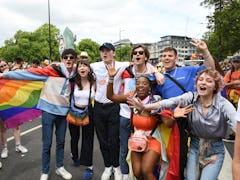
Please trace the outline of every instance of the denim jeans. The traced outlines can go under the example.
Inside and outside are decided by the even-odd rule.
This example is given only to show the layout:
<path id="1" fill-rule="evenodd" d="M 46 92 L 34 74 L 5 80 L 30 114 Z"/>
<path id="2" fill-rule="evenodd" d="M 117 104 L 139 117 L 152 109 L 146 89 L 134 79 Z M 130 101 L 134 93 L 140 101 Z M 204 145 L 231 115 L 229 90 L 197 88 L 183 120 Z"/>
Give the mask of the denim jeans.
<path id="1" fill-rule="evenodd" d="M 120 165 L 122 174 L 127 174 L 129 173 L 129 169 L 128 165 L 126 161 L 126 159 L 128 152 L 128 140 L 130 136 L 130 120 L 131 119 L 120 116 L 120 127 L 119 131 L 120 137 Z"/>
<path id="2" fill-rule="evenodd" d="M 225 151 L 223 142 L 221 140 L 219 141 L 211 142 L 211 152 L 213 152 L 217 153 L 217 157 L 215 162 L 207 165 L 201 170 L 200 179 L 203 180 L 215 180 L 217 179 L 222 167 L 224 159 Z M 195 137 L 191 139 L 190 150 L 188 159 L 187 164 L 187 180 L 196 180 L 197 178 L 197 173 L 199 161 L 199 138 L 195 138 Z"/>
<path id="3" fill-rule="evenodd" d="M 62 167 L 63 166 L 64 152 L 65 136 L 66 132 L 66 124 L 67 126 L 66 120 L 66 116 L 61 116 L 53 114 L 43 111 L 42 114 L 42 173 L 47 174 L 48 174 L 49 170 L 50 162 L 52 141 L 53 135 L 54 126 L 55 126 L 56 144 L 56 168 Z"/>

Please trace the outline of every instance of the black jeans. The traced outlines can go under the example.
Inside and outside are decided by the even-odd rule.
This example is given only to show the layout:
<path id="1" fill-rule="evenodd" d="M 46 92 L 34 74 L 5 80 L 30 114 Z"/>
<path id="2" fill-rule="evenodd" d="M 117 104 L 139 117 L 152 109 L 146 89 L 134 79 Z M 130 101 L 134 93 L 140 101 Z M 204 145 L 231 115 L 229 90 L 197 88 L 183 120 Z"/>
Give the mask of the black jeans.
<path id="1" fill-rule="evenodd" d="M 85 166 L 89 166 L 93 165 L 93 152 L 94 134 L 94 127 L 93 122 L 90 118 L 90 121 L 88 125 L 84 126 L 78 126 L 71 124 L 69 124 L 69 128 L 71 139 L 71 147 L 72 159 L 75 160 L 79 158 L 79 151 L 80 153 L 80 164 Z M 80 137 L 80 129 L 82 129 L 82 140 L 81 153 L 78 149 L 78 144 Z"/>
<path id="2" fill-rule="evenodd" d="M 118 104 L 114 104 L 114 103 L 105 105 L 97 102 L 95 102 L 93 113 L 93 118 L 97 135 L 99 141 L 100 147 L 101 152 L 103 157 L 105 167 L 111 167 L 109 166 L 118 167 L 119 165 L 119 153 L 120 149 L 119 138 L 119 129 L 120 119 L 119 112 L 120 108 Z"/>

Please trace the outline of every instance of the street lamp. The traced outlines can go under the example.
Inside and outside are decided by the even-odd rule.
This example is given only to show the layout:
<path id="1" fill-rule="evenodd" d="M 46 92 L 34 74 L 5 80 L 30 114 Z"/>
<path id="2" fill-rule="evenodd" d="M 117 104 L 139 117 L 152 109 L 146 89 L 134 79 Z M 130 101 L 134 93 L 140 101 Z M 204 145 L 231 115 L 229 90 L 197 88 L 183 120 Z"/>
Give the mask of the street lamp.
<path id="1" fill-rule="evenodd" d="M 122 58 L 121 47 L 121 33 L 126 30 L 122 30 L 120 27 L 119 32 L 119 39 L 120 53 L 120 62 Z"/>
<path id="2" fill-rule="evenodd" d="M 49 54 L 50 58 L 49 56 L 51 62 L 52 59 L 52 53 L 51 38 L 51 31 L 50 16 L 50 0 L 48 0 L 48 23 L 49 37 Z"/>

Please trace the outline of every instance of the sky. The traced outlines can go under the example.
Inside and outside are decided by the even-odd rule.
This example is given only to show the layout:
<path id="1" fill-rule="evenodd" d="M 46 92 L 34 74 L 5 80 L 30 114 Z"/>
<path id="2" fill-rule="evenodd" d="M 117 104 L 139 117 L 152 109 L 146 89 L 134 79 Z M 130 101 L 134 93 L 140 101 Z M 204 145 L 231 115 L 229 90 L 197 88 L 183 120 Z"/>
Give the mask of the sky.
<path id="1" fill-rule="evenodd" d="M 161 36 L 172 35 L 187 36 L 193 38 L 200 39 L 206 30 L 207 22 L 206 16 L 211 15 L 211 9 L 199 6 L 203 0 L 122 0 L 49 0 L 50 4 L 50 22 L 58 28 L 62 33 L 67 26 L 77 37 L 76 44 L 82 39 L 88 38 L 100 44 L 107 42 L 113 43 L 121 39 L 128 39 L 133 43 L 151 43 L 159 41 Z M 0 0 L 0 21 L 1 25 L 0 36 L 0 46 L 4 46 L 4 41 L 8 39 L 13 38 L 15 33 L 19 30 L 30 32 L 34 31 L 44 24 L 49 22 L 48 17 L 48 0 Z"/>

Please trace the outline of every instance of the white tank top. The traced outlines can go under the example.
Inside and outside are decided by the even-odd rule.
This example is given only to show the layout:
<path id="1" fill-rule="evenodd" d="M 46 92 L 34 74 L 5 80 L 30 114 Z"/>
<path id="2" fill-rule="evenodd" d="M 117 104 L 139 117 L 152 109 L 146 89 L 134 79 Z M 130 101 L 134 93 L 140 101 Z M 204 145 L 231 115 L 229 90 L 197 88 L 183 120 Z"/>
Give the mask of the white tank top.
<path id="1" fill-rule="evenodd" d="M 79 88 L 76 84 L 74 87 L 74 95 L 75 105 L 80 106 L 86 106 L 88 105 L 89 97 L 89 90 L 79 90 Z M 91 98 L 92 100 L 94 97 L 94 93 L 95 95 L 94 88 L 95 87 L 92 87 Z"/>

